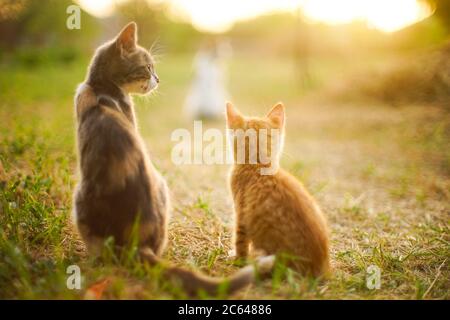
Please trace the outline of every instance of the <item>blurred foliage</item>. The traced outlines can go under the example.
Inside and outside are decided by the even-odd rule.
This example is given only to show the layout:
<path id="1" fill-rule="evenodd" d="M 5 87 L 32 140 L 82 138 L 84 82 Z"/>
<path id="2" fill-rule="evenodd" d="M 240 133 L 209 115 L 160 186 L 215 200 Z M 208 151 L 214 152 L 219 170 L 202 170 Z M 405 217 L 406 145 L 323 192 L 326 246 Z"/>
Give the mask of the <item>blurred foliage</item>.
<path id="1" fill-rule="evenodd" d="M 275 58 L 291 63 L 297 87 L 306 90 L 324 84 L 329 78 L 330 70 L 337 71 L 336 66 L 357 65 L 363 75 L 370 67 L 373 61 L 383 61 L 403 55 L 418 57 L 420 52 L 439 47 L 448 39 L 450 28 L 450 0 L 423 0 L 435 10 L 431 17 L 396 32 L 388 33 L 369 28 L 362 21 L 336 26 L 307 22 L 301 12 L 269 14 L 236 23 L 232 29 L 223 35 L 217 35 L 201 33 L 188 23 L 172 19 L 167 13 L 170 9 L 168 2 L 140 0 L 117 1 L 114 16 L 106 18 L 96 18 L 83 11 L 81 15 L 81 30 L 70 30 L 66 28 L 67 7 L 76 2 L 68 0 L 0 0 L 0 64 L 30 67 L 66 64 L 76 60 L 88 60 L 94 49 L 102 42 L 113 37 L 128 21 L 136 21 L 139 27 L 139 43 L 146 48 L 152 48 L 152 53 L 191 56 L 206 38 L 228 38 L 235 52 L 262 59 Z M 433 93 L 447 90 L 446 74 L 442 75 L 439 65 L 446 62 L 436 62 L 430 59 L 421 61 L 428 66 L 426 74 L 421 72 L 421 67 L 405 67 L 398 65 L 389 77 L 394 80 L 383 80 L 376 83 L 393 83 L 385 87 L 400 87 L 406 91 L 413 92 L 419 83 L 433 83 L 434 87 L 426 90 L 427 99 L 443 95 Z M 394 95 L 377 86 L 378 94 L 389 97 Z"/>
<path id="2" fill-rule="evenodd" d="M 384 73 L 373 75 L 359 84 L 365 97 L 369 96 L 380 99 L 385 102 L 396 105 L 415 103 L 421 103 L 438 104 L 450 110 L 450 42 L 440 48 L 427 53 L 413 59 L 409 59 Z"/>
<path id="3" fill-rule="evenodd" d="M 191 51 L 196 49 L 202 35 L 189 24 L 171 21 L 165 13 L 166 7 L 165 3 L 156 3 L 143 0 L 133 0 L 116 3 L 116 13 L 113 17 L 102 19 L 93 17 L 82 10 L 81 15 L 81 30 L 69 30 L 66 26 L 67 15 L 66 10 L 68 6 L 77 2 L 66 0 L 17 0 L 0 0 L 0 61 L 22 65 L 29 67 L 57 62 L 66 63 L 74 60 L 81 56 L 85 57 L 89 56 L 94 48 L 117 33 L 121 27 L 130 21 L 136 21 L 139 27 L 139 41 L 144 47 L 151 48 L 158 53 L 165 53 L 169 47 L 171 52 Z"/>
<path id="4" fill-rule="evenodd" d="M 434 14 L 446 27 L 449 32 L 450 32 L 450 1 L 446 0 L 424 0 L 435 9 L 435 14 Z"/>
<path id="5" fill-rule="evenodd" d="M 239 22 L 228 34 L 238 46 L 246 48 L 253 48 L 261 54 L 279 53 L 284 54 L 299 51 L 306 51 L 309 55 L 334 56 L 380 52 L 426 48 L 443 42 L 448 38 L 449 32 L 439 18 L 435 15 L 396 32 L 388 33 L 375 29 L 371 29 L 362 21 L 356 21 L 351 23 L 331 26 L 323 23 L 308 23 L 299 11 L 297 14 L 278 14 L 264 15 L 251 20 Z"/>
<path id="6" fill-rule="evenodd" d="M 443 110 L 450 111 L 450 41 L 430 49 L 417 52 L 403 53 L 394 58 L 390 58 L 387 63 L 363 69 L 358 72 L 350 74 L 338 85 L 328 88 L 334 101 L 359 103 L 374 102 L 396 107 L 420 105 L 441 107 Z"/>
<path id="7" fill-rule="evenodd" d="M 69 30 L 66 26 L 66 20 L 68 16 L 65 9 L 74 2 L 67 0 L 46 0 L 42 1 L 30 0 L 0 0 L 0 51 L 4 51 L 0 56 L 9 63 L 20 64 L 30 67 L 43 64 L 62 63 L 67 63 L 74 60 L 83 53 L 90 49 L 98 30 L 97 24 L 94 18 L 82 11 L 81 16 L 81 30 Z"/>
<path id="8" fill-rule="evenodd" d="M 140 44 L 146 47 L 154 46 L 154 50 L 166 52 L 167 48 L 172 52 L 189 51 L 195 50 L 202 36 L 199 31 L 193 28 L 191 24 L 180 22 L 176 22 L 169 19 L 166 14 L 167 4 L 163 2 L 153 2 L 145 0 L 131 0 L 126 2 L 121 2 L 116 4 L 116 10 L 120 25 L 124 25 L 130 21 L 135 21 L 139 27 L 139 40 Z"/>

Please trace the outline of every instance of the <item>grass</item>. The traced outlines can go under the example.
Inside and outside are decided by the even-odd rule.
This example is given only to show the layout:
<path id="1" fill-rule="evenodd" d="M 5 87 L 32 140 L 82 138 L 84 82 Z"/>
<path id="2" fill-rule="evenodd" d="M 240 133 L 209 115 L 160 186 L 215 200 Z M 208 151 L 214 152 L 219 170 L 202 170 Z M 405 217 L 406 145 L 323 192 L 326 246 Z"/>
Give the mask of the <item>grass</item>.
<path id="1" fill-rule="evenodd" d="M 237 294 L 235 298 L 279 299 L 449 299 L 450 285 L 449 259 L 450 179 L 449 144 L 450 120 L 446 111 L 426 105 L 410 105 L 394 108 L 378 103 L 338 104 L 317 92 L 306 95 L 296 84 L 291 62 L 277 59 L 261 61 L 237 55 L 229 64 L 230 89 L 235 103 L 245 114 L 263 114 L 271 104 L 283 99 L 287 107 L 287 133 L 282 165 L 304 182 L 318 200 L 328 218 L 331 228 L 333 276 L 325 282 L 300 277 L 280 266 L 271 280 L 264 281 Z M 92 261 L 71 224 L 71 198 L 76 179 L 75 131 L 72 100 L 75 87 L 83 79 L 87 61 L 80 61 L 67 65 L 30 68 L 6 67 L 0 74 L 0 153 L 0 298 L 31 299 L 51 298 L 76 299 L 83 298 L 87 288 L 106 279 L 108 284 L 103 298 L 170 299 L 184 297 L 183 293 L 161 280 L 160 270 L 148 268 L 138 263 L 132 254 L 119 259 L 106 250 L 103 261 Z M 164 256 L 166 260 L 216 276 L 228 275 L 238 269 L 227 257 L 231 247 L 232 219 L 231 200 L 227 187 L 227 165 L 202 166 L 195 165 L 175 166 L 170 160 L 171 147 L 170 134 L 176 127 L 192 128 L 192 123 L 181 116 L 181 109 L 191 75 L 191 56 L 164 56 L 158 68 L 162 82 L 158 93 L 150 98 L 136 98 L 140 128 L 155 164 L 166 178 L 171 189 L 174 207 L 169 228 L 169 244 Z M 83 276 L 82 290 L 68 290 L 66 268 L 74 264 L 79 265 Z M 366 286 L 366 270 L 371 264 L 381 268 L 381 289 L 369 290 Z M 224 122 L 207 123 L 208 127 L 224 128 Z"/>

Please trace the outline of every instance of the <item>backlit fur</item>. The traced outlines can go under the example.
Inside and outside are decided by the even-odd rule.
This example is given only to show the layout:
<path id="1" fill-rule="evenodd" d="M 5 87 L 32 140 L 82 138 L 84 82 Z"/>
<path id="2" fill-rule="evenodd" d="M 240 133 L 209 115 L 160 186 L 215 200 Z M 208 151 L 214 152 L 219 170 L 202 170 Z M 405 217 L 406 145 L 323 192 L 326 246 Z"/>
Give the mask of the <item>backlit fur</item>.
<path id="1" fill-rule="evenodd" d="M 234 237 L 235 251 L 238 258 L 247 258 L 251 246 L 257 251 L 262 251 L 266 254 L 275 254 L 286 257 L 289 266 L 305 275 L 318 276 L 325 275 L 329 269 L 329 245 L 328 232 L 326 220 L 315 200 L 297 179 L 283 169 L 279 168 L 279 155 L 273 159 L 278 163 L 271 164 L 277 169 L 273 175 L 261 175 L 259 169 L 264 164 L 235 164 L 231 170 L 230 179 L 231 190 L 234 202 L 235 216 L 235 228 Z M 227 104 L 227 124 L 230 129 L 245 129 L 252 128 L 256 130 L 265 129 L 277 129 L 281 131 L 279 147 L 284 139 L 284 108 L 283 104 L 278 104 L 263 118 L 248 118 L 241 115 L 232 105 Z M 281 146 L 276 152 L 281 153 Z"/>

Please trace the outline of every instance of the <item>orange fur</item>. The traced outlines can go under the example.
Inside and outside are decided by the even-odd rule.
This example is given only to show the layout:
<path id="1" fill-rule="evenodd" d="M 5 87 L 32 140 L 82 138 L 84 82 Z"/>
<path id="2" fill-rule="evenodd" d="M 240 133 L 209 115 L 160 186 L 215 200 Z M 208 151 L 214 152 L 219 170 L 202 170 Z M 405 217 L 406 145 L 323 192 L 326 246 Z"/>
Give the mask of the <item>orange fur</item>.
<path id="1" fill-rule="evenodd" d="M 298 180 L 286 171 L 279 168 L 277 156 L 274 164 L 277 169 L 273 175 L 261 175 L 259 170 L 264 164 L 234 164 L 231 173 L 230 181 L 235 211 L 235 250 L 238 258 L 244 258 L 248 255 L 250 243 L 255 250 L 261 250 L 268 254 L 283 254 L 288 257 L 288 265 L 305 275 L 320 276 L 329 272 L 329 245 L 328 232 L 326 220 L 315 200 Z M 282 145 L 284 126 L 284 106 L 279 102 L 268 114 L 265 118 L 247 118 L 241 115 L 231 104 L 227 104 L 227 126 L 231 129 L 244 129 L 252 128 L 257 131 L 263 128 L 279 129 L 281 133 L 280 138 L 280 145 Z M 248 143 L 245 147 L 248 153 Z M 278 153 L 282 152 L 280 147 Z"/>

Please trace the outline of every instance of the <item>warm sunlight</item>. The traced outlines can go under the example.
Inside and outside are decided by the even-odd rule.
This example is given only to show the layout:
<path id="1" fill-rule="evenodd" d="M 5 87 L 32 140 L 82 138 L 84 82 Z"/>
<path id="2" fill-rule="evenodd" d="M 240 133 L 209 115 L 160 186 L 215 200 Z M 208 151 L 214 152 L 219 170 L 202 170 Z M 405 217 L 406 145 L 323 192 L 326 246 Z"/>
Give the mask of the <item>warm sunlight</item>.
<path id="1" fill-rule="evenodd" d="M 395 31 L 425 18 L 431 14 L 430 8 L 423 2 L 416 0 L 288 0 L 235 0 L 221 1 L 199 0 L 169 0 L 170 14 L 176 17 L 188 20 L 199 30 L 211 32 L 223 32 L 231 28 L 235 22 L 255 17 L 259 15 L 281 11 L 295 12 L 300 7 L 307 18 L 313 22 L 321 22 L 329 24 L 338 24 L 349 23 L 356 20 L 365 21 L 371 27 L 387 32 Z M 100 0 L 96 1 L 78 0 L 81 6 L 90 13 L 100 17 L 104 17 L 112 14 L 115 2 L 124 0 Z M 159 0 L 153 0 L 153 2 L 162 2 Z"/>
<path id="2" fill-rule="evenodd" d="M 235 22 L 255 17 L 259 15 L 279 11 L 292 11 L 298 8 L 298 1 L 294 0 L 248 0 L 244 1 L 240 0 L 215 1 L 203 0 L 171 0 L 172 12 L 176 15 L 180 15 L 188 18 L 196 28 L 204 31 L 217 32 L 227 31 Z"/>
<path id="3" fill-rule="evenodd" d="M 332 0 L 307 0 L 302 2 L 302 7 L 305 15 L 313 20 L 321 21 L 332 24 L 348 23 L 355 20 L 359 20 L 366 21 L 369 26 L 388 32 L 395 31 L 415 22 L 419 21 L 431 14 L 430 9 L 423 3 L 413 0 L 342 0 L 338 1 Z"/>
<path id="4" fill-rule="evenodd" d="M 89 13 L 94 15 L 98 17 L 106 17 L 110 15 L 114 12 L 114 3 L 118 2 L 117 1 L 113 0 L 98 0 L 94 1 L 90 0 L 77 0 L 81 7 Z"/>
<path id="5" fill-rule="evenodd" d="M 267 13 L 278 11 L 295 11 L 300 7 L 306 17 L 313 21 L 317 21 L 332 24 L 348 23 L 357 20 L 366 21 L 369 27 L 373 27 L 386 32 L 392 32 L 423 19 L 431 14 L 430 9 L 422 2 L 415 0 L 291 0 L 248 0 L 244 1 L 234 0 L 219 2 L 204 0 L 172 0 L 174 11 L 184 13 L 198 29 L 217 32 L 224 31 L 231 27 L 234 22 Z"/>

